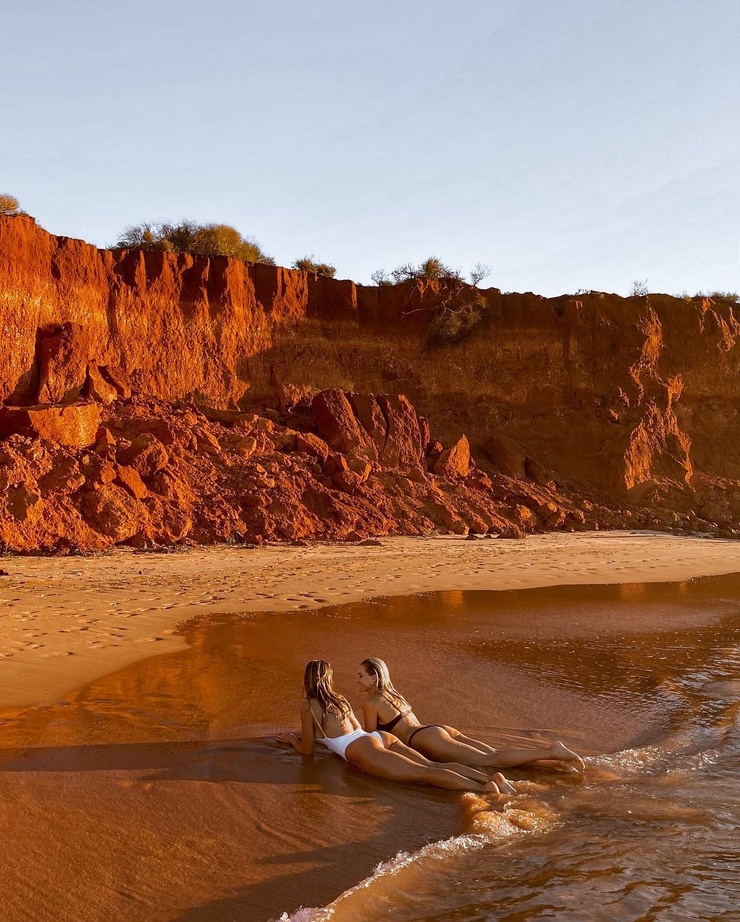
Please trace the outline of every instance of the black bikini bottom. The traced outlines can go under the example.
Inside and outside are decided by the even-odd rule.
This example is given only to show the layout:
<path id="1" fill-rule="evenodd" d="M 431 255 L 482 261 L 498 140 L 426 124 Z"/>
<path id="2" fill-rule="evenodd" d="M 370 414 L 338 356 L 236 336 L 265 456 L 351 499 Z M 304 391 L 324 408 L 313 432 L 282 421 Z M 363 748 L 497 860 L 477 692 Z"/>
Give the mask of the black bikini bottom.
<path id="1" fill-rule="evenodd" d="M 416 728 L 412 731 L 408 738 L 406 745 L 410 747 L 412 746 L 412 740 L 415 735 L 419 732 L 423 730 L 428 729 L 432 727 L 436 727 L 443 728 L 442 725 L 425 725 Z"/>

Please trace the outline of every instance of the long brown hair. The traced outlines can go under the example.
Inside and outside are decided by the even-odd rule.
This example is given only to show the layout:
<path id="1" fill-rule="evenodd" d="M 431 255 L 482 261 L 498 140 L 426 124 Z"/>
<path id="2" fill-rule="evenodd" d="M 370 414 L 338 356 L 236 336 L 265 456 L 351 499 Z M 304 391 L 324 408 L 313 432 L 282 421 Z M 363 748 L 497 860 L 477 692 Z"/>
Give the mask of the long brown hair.
<path id="1" fill-rule="evenodd" d="M 345 719 L 351 712 L 351 707 L 346 698 L 333 689 L 333 671 L 329 663 L 323 660 L 312 660 L 307 663 L 304 675 L 304 696 L 309 703 L 312 699 L 318 700 L 322 713 L 322 723 L 329 711 L 340 719 Z"/>
<path id="2" fill-rule="evenodd" d="M 409 703 L 395 688 L 391 680 L 387 664 L 381 659 L 373 657 L 369 657 L 362 661 L 361 665 L 365 668 L 369 675 L 376 679 L 378 692 L 397 707 L 401 712 L 405 708 L 412 708 Z"/>

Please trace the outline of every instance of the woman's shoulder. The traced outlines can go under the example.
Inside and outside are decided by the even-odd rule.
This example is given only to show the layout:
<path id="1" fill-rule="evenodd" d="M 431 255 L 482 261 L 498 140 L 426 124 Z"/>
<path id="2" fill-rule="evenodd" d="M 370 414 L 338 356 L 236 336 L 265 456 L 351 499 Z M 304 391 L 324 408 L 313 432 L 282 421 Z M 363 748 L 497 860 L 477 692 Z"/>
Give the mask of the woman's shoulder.
<path id="1" fill-rule="evenodd" d="M 300 702 L 300 709 L 301 713 L 308 713 L 311 708 L 312 702 L 318 704 L 318 700 L 312 698 L 310 703 L 306 698 L 302 698 Z"/>

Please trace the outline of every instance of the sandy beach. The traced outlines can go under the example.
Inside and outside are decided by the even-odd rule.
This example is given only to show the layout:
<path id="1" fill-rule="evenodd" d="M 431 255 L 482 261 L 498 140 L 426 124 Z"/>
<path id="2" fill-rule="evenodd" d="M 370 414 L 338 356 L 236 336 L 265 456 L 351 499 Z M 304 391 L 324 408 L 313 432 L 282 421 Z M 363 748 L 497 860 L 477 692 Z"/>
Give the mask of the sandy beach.
<path id="1" fill-rule="evenodd" d="M 0 834 L 13 844 L 0 861 L 0 871 L 11 887 L 3 918 L 11 922 L 96 922 L 112 918 L 135 922 L 267 922 L 305 906 L 324 906 L 400 853 L 416 855 L 398 886 L 435 907 L 445 907 L 444 874 L 463 882 L 452 895 L 488 874 L 490 895 L 507 892 L 501 864 L 484 857 L 483 866 L 466 871 L 465 833 L 482 832 L 492 851 L 523 828 L 547 830 L 561 816 L 563 832 L 542 838 L 547 867 L 556 839 L 565 903 L 582 887 L 582 874 L 569 863 L 595 805 L 601 817 L 614 773 L 637 772 L 649 758 L 666 760 L 695 751 L 694 724 L 722 735 L 728 722 L 722 708 L 714 724 L 701 717 L 705 691 L 694 677 L 718 690 L 733 688 L 737 586 L 738 544 L 726 541 L 616 532 L 538 536 L 521 541 L 400 538 L 372 544 L 209 548 L 162 554 L 123 550 L 92 557 L 2 559 L 1 595 L 0 750 L 3 789 Z M 588 758 L 588 783 L 546 772 L 512 774 L 524 787 L 511 813 L 440 791 L 373 779 L 323 751 L 306 760 L 274 737 L 294 725 L 305 659 L 326 655 L 336 666 L 338 684 L 360 708 L 354 681 L 357 660 L 367 654 L 384 655 L 423 719 L 440 720 L 504 745 L 531 745 L 559 737 Z M 632 823 L 636 801 L 654 824 L 656 797 L 616 786 L 603 842 L 621 835 L 626 861 L 652 855 L 657 842 L 648 835 L 640 852 L 619 824 L 623 804 Z M 392 877 L 381 876 L 365 896 L 351 897 L 336 919 L 383 918 L 384 893 L 397 891 Z M 731 771 L 705 806 L 703 816 L 712 818 L 734 777 Z M 537 836 L 515 854 L 539 861 Z M 447 839 L 443 864 L 423 850 Z M 512 900 L 529 899 L 532 888 L 513 883 Z M 711 849 L 696 859 L 710 870 L 716 857 Z M 601 886 L 603 868 L 594 867 L 593 886 Z M 531 779 L 540 784 L 535 797 L 526 793 Z M 715 849 L 727 848 L 719 833 Z"/>
<path id="2" fill-rule="evenodd" d="M 630 532 L 605 532 L 578 534 L 549 534 L 513 541 L 456 538 L 385 538 L 373 544 L 201 548 L 171 553 L 140 553 L 122 548 L 101 556 L 41 557 L 5 557 L 0 566 L 8 574 L 0 578 L 0 707 L 20 707 L 50 703 L 74 688 L 150 656 L 184 648 L 186 642 L 176 634 L 177 624 L 203 615 L 311 609 L 374 597 L 460 589 L 502 590 L 567 585 L 678 581 L 740 571 L 740 546 L 737 542 Z"/>

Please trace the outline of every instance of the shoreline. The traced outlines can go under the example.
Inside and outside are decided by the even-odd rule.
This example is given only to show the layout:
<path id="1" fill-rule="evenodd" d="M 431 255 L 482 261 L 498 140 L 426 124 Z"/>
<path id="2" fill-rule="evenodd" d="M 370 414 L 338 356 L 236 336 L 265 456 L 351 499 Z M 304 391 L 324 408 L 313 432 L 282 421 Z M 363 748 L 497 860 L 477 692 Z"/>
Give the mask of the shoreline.
<path id="1" fill-rule="evenodd" d="M 685 581 L 697 577 L 722 575 L 740 571 L 740 546 L 736 541 L 620 531 L 616 532 L 552 533 L 510 541 L 487 539 L 473 541 L 451 536 L 430 538 L 396 537 L 379 539 L 379 545 L 329 544 L 251 548 L 215 546 L 168 553 L 143 553 L 121 548 L 93 557 L 4 557 L 0 565 L 9 575 L 0 577 L 0 708 L 22 708 L 49 704 L 72 690 L 140 660 L 187 647 L 176 628 L 188 620 L 209 615 L 308 610 L 374 597 L 454 590 L 508 590 L 570 585 Z"/>

